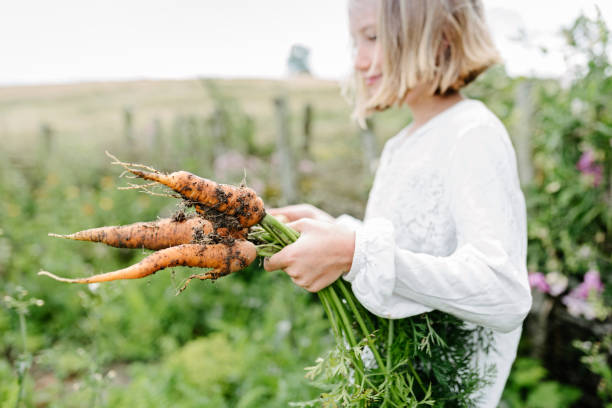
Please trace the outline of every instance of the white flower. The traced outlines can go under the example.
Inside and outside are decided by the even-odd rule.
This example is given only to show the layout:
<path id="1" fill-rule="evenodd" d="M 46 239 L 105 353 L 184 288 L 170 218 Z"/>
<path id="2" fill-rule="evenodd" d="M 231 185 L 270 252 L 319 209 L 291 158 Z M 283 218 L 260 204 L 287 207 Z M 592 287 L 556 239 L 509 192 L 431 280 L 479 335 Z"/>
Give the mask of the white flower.
<path id="1" fill-rule="evenodd" d="M 374 369 L 378 368 L 378 366 L 373 353 L 369 346 L 366 345 L 361 351 L 360 356 L 364 364 L 364 366 L 367 370 Z"/>
<path id="2" fill-rule="evenodd" d="M 354 369 L 350 368 L 349 370 L 348 383 L 350 385 L 354 385 L 355 383 L 355 373 Z"/>
<path id="3" fill-rule="evenodd" d="M 578 116 L 583 114 L 586 110 L 588 106 L 585 102 L 578 98 L 574 98 L 571 102 L 570 105 L 570 109 L 573 115 Z"/>
<path id="4" fill-rule="evenodd" d="M 584 259 L 588 259 L 590 257 L 591 253 L 591 249 L 588 245 L 584 245 L 579 248 L 578 252 L 577 252 L 580 257 Z"/>
<path id="5" fill-rule="evenodd" d="M 549 286 L 549 294 L 552 296 L 557 296 L 562 293 L 567 289 L 568 285 L 568 278 L 564 275 L 556 271 L 546 274 L 546 282 Z"/>

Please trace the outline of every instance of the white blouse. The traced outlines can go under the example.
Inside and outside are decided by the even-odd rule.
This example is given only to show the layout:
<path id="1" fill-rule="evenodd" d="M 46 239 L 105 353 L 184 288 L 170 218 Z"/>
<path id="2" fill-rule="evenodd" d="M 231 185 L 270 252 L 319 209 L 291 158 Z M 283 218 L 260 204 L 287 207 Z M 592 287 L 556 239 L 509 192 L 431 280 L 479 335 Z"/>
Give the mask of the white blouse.
<path id="1" fill-rule="evenodd" d="M 476 355 L 474 363 L 481 368 L 493 364 L 496 368 L 496 379 L 482 391 L 481 407 L 495 407 L 498 403 L 515 356 L 521 332 L 521 325 L 531 306 L 531 297 L 526 268 L 526 211 L 517 171 L 515 153 L 505 127 L 494 114 L 479 101 L 466 99 L 437 115 L 410 135 L 408 126 L 386 143 L 369 198 L 363 223 L 345 214 L 336 221 L 356 230 L 355 252 L 351 269 L 343 278 L 350 282 L 355 296 L 371 313 L 396 320 L 437 309 L 453 315 L 465 321 L 493 329 L 494 349 L 487 355 L 482 351 Z"/>

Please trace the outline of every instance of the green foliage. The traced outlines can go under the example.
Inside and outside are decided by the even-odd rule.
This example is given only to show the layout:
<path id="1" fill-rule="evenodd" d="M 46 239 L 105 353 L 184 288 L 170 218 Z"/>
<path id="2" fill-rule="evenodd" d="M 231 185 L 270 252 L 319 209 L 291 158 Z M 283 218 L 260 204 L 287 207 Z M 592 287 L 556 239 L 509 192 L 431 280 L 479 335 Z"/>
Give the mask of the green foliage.
<path id="1" fill-rule="evenodd" d="M 533 120 L 533 148 L 534 180 L 526 190 L 528 213 L 528 268 L 530 272 L 543 272 L 547 277 L 563 277 L 569 284 L 562 285 L 559 292 L 549 292 L 552 297 L 560 296 L 559 300 L 551 299 L 539 304 L 560 307 L 565 304 L 573 318 L 583 320 L 580 326 L 593 328 L 585 334 L 592 343 L 599 344 L 596 338 L 601 331 L 595 329 L 595 324 L 583 321 L 595 319 L 609 323 L 612 310 L 612 197 L 612 68 L 608 54 L 610 43 L 609 31 L 600 15 L 594 20 L 581 15 L 564 33 L 568 42 L 569 79 L 565 85 L 552 81 L 535 83 L 532 103 L 537 107 Z M 556 383 L 545 382 L 530 391 L 530 405 L 540 399 L 566 407 L 578 393 L 563 390 L 567 388 Z M 600 382 L 605 390 L 612 351 L 604 349 L 595 352 L 584 350 L 589 354 L 581 359 L 595 374 L 602 377 Z M 602 288 L 592 282 L 586 295 L 586 275 L 601 277 Z M 517 364 L 510 381 L 520 381 L 519 372 L 524 368 Z M 609 397 L 599 391 L 602 401 Z"/>
<path id="2" fill-rule="evenodd" d="M 610 364 L 610 357 L 612 354 L 612 334 L 608 334 L 603 338 L 601 342 L 574 341 L 573 345 L 585 354 L 580 361 L 585 364 L 591 371 L 600 377 L 600 380 L 597 389 L 597 393 L 601 400 L 607 402 L 608 406 L 612 406 L 612 368 Z"/>
<path id="3" fill-rule="evenodd" d="M 324 390 L 318 399 L 296 404 L 295 406 L 344 406 L 349 407 L 372 406 L 434 406 L 467 407 L 474 406 L 480 389 L 490 381 L 495 369 L 489 366 L 483 374 L 474 370 L 471 359 L 476 350 L 487 349 L 491 344 L 490 332 L 481 328 L 469 329 L 458 319 L 439 311 L 395 321 L 378 318 L 362 309 L 361 313 L 376 326 L 369 339 L 365 337 L 354 347 L 337 346 L 317 361 L 316 365 L 308 368 L 308 377 Z M 382 357 L 382 366 L 373 361 L 373 346 Z M 358 370 L 364 370 L 365 376 L 358 376 Z"/>
<path id="4" fill-rule="evenodd" d="M 0 408 L 13 408 L 17 403 L 19 391 L 19 386 L 17 378 L 14 374 L 12 369 L 6 361 L 0 359 Z"/>
<path id="5" fill-rule="evenodd" d="M 597 269 L 605 280 L 610 283 L 612 241 L 607 233 L 612 227 L 612 111 L 609 106 L 612 93 L 612 78 L 609 74 L 612 69 L 606 52 L 608 47 L 608 33 L 601 19 L 593 21 L 581 16 L 566 33 L 571 45 L 574 58 L 589 61 L 586 66 L 580 65 L 576 67 L 573 81 L 566 90 L 555 84 L 544 84 L 537 89 L 537 113 L 534 132 L 534 161 L 536 173 L 534 182 L 527 194 L 530 218 L 529 229 L 529 265 L 531 271 L 561 272 L 570 276 L 577 281 L 591 268 Z M 585 155 L 593 155 L 592 170 L 578 170 L 577 165 Z"/>
<path id="6" fill-rule="evenodd" d="M 195 391 L 204 389 L 209 390 L 209 394 L 222 396 L 229 389 L 234 388 L 231 386 L 239 383 L 244 372 L 242 365 L 245 359 L 241 353 L 246 352 L 245 348 L 238 348 L 230 342 L 225 334 L 215 333 L 203 338 L 197 339 L 188 343 L 179 350 L 169 356 L 167 366 L 177 374 L 181 383 L 186 386 L 192 387 Z"/>
<path id="7" fill-rule="evenodd" d="M 565 408 L 569 407 L 581 397 L 581 391 L 574 387 L 563 385 L 554 381 L 546 380 L 547 375 L 547 371 L 538 360 L 527 358 L 519 358 L 515 363 L 507 385 L 503 395 L 503 399 L 508 406 L 512 408 L 520 408 L 524 407 L 535 408 Z"/>

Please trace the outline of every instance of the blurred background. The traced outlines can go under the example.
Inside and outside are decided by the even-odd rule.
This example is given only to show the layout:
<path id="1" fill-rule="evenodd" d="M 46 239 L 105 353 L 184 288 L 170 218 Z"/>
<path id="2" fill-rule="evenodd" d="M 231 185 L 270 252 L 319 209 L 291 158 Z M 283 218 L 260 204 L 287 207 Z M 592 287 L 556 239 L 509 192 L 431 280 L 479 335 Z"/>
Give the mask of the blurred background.
<path id="1" fill-rule="evenodd" d="M 254 269 L 214 282 L 196 282 L 177 297 L 175 293 L 190 270 L 177 267 L 145 280 L 83 286 L 61 284 L 35 275 L 41 269 L 76 277 L 120 268 L 140 260 L 144 253 L 49 238 L 47 232 L 68 233 L 97 226 L 124 224 L 171 215 L 177 208 L 172 200 L 116 189 L 126 183 L 104 154 L 107 149 L 123 160 L 146 163 L 163 170 L 183 169 L 226 183 L 245 182 L 261 194 L 269 206 L 309 201 L 335 215 L 347 213 L 361 218 L 382 145 L 411 120 L 408 111 L 392 110 L 374 116 L 365 131 L 350 120 L 350 107 L 341 95 L 341 83 L 351 70 L 351 50 L 345 2 L 213 1 L 73 1 L 37 2 L 26 0 L 0 6 L 0 407 L 285 407 L 291 402 L 315 399 L 320 390 L 304 378 L 304 370 L 334 342 L 317 297 L 295 287 L 287 277 Z M 528 266 L 534 301 L 501 407 L 612 407 L 612 237 L 612 76 L 610 35 L 612 3 L 601 1 L 566 2 L 484 0 L 489 24 L 506 64 L 493 68 L 466 89 L 465 95 L 482 100 L 502 119 L 512 136 L 528 206 Z"/>

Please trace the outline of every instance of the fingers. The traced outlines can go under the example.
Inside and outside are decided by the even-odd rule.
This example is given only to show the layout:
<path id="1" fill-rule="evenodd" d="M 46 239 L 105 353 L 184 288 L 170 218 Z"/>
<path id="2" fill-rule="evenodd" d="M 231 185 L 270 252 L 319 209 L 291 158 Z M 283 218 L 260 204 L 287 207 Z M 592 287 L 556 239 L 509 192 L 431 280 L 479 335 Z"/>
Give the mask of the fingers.
<path id="1" fill-rule="evenodd" d="M 264 260 L 264 269 L 269 272 L 279 270 L 283 270 L 291 279 L 296 285 L 312 293 L 316 293 L 328 285 L 320 280 L 315 279 L 313 282 L 312 278 L 306 273 L 302 273 L 294 263 L 291 253 L 287 253 L 286 248 L 285 249 L 271 257 Z"/>
<path id="2" fill-rule="evenodd" d="M 266 210 L 267 213 L 273 216 L 278 217 L 285 217 L 287 220 L 280 220 L 284 222 L 289 221 L 293 221 L 298 219 L 302 216 L 300 213 L 299 209 L 295 208 L 297 206 L 288 206 L 286 207 L 274 208 Z"/>
<path id="3" fill-rule="evenodd" d="M 292 273 L 293 272 L 290 267 L 286 272 L 287 272 L 291 279 L 296 285 L 306 289 L 306 288 L 310 286 L 311 284 L 306 278 L 298 274 Z"/>
<path id="4" fill-rule="evenodd" d="M 335 222 L 335 218 L 318 208 L 310 204 L 298 204 L 277 208 L 267 209 L 266 212 L 273 216 L 285 216 L 289 222 L 306 218 L 307 219 L 313 219 L 332 223 Z"/>
<path id="5" fill-rule="evenodd" d="M 271 257 L 264 259 L 264 269 L 269 272 L 279 270 L 284 270 L 289 267 L 292 263 L 291 250 L 288 246 L 282 250 Z"/>
<path id="6" fill-rule="evenodd" d="M 278 208 L 273 208 L 271 209 L 266 209 L 266 213 L 269 215 L 273 216 L 279 221 L 285 224 L 291 221 L 291 220 L 282 209 Z"/>
<path id="7" fill-rule="evenodd" d="M 298 220 L 302 218 L 315 218 L 313 207 L 314 207 L 308 204 L 297 204 L 278 208 L 270 209 L 266 212 L 273 216 L 277 216 L 281 215 L 287 217 L 288 221 L 293 221 Z"/>
<path id="8" fill-rule="evenodd" d="M 300 277 L 295 278 L 291 277 L 292 280 L 296 285 L 301 287 L 309 292 L 314 293 L 318 292 L 324 288 L 329 285 L 329 283 L 325 283 L 320 279 L 314 281 L 310 281 L 304 278 Z"/>
<path id="9" fill-rule="evenodd" d="M 290 222 L 286 224 L 287 226 L 292 228 L 298 232 L 302 233 L 311 230 L 315 227 L 317 223 L 313 219 L 303 218 L 298 220 Z"/>
<path id="10" fill-rule="evenodd" d="M 292 280 L 297 286 L 305 287 L 310 285 L 310 281 L 307 280 L 305 275 L 301 273 L 295 265 L 295 257 L 293 254 L 293 248 L 290 245 L 271 257 L 264 259 L 264 269 L 269 272 L 280 270 L 283 270 Z"/>
<path id="11" fill-rule="evenodd" d="M 294 283 L 296 285 L 312 293 L 316 293 L 317 292 L 326 286 L 316 281 L 312 281 L 312 277 L 310 277 L 306 274 L 301 273 L 297 268 L 287 261 L 285 257 L 276 257 L 278 254 L 264 261 L 264 266 L 265 270 L 270 271 L 283 270 L 290 278 Z"/>

